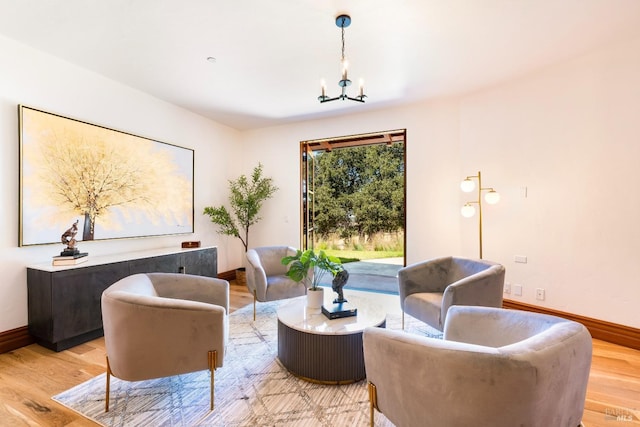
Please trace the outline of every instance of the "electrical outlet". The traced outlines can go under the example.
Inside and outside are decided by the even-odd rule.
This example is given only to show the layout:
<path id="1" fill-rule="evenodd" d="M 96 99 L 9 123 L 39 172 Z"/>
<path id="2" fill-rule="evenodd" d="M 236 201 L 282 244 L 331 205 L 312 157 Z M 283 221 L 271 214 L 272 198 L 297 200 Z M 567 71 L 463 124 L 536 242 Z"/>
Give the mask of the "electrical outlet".
<path id="1" fill-rule="evenodd" d="M 536 299 L 542 301 L 546 300 L 545 299 L 545 290 L 542 288 L 537 288 L 536 291 Z"/>
<path id="2" fill-rule="evenodd" d="M 522 296 L 523 286 L 519 284 L 515 284 L 513 288 L 514 292 L 512 293 L 516 296 Z"/>
<path id="3" fill-rule="evenodd" d="M 521 263 L 526 264 L 527 262 L 527 256 L 521 255 L 515 255 L 514 257 L 514 261 L 517 263 Z"/>
<path id="4" fill-rule="evenodd" d="M 504 286 L 504 294 L 510 294 L 511 292 L 511 284 L 509 283 L 505 283 Z"/>

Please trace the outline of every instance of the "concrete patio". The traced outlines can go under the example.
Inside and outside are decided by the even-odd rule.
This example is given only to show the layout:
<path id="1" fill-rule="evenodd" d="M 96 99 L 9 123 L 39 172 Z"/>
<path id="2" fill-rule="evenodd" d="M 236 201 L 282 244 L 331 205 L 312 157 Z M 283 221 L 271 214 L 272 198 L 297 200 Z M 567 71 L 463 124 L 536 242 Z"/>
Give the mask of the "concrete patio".
<path id="1" fill-rule="evenodd" d="M 398 271 L 403 265 L 403 258 L 387 258 L 354 262 L 344 264 L 344 268 L 349 272 L 349 279 L 344 289 L 346 291 L 353 289 L 370 291 L 389 294 L 398 294 L 397 275 Z M 321 284 L 331 288 L 331 280 L 328 279 Z"/>

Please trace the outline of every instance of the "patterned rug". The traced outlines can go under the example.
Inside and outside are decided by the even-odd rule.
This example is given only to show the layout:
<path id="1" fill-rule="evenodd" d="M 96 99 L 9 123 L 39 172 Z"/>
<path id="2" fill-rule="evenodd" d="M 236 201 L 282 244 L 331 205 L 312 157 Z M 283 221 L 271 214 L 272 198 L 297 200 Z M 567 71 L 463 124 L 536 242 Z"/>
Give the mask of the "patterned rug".
<path id="1" fill-rule="evenodd" d="M 252 321 L 253 309 L 251 305 L 232 313 L 229 320 L 230 335 L 224 367 L 215 370 L 215 410 L 209 412 L 209 375 L 207 371 L 139 382 L 125 382 L 112 377 L 111 385 L 110 412 L 104 413 L 105 378 L 103 374 L 55 396 L 54 400 L 103 426 L 214 426 L 218 427 L 267 426 L 367 426 L 369 422 L 369 407 L 366 381 L 345 385 L 322 385 L 308 382 L 291 375 L 277 360 L 277 324 L 276 309 L 283 301 L 258 304 L 257 321 Z M 440 333 L 409 317 L 406 328 L 410 333 L 439 337 Z M 387 315 L 387 329 L 401 329 L 401 318 L 397 315 Z M 376 426 L 393 426 L 382 414 L 376 413 Z"/>

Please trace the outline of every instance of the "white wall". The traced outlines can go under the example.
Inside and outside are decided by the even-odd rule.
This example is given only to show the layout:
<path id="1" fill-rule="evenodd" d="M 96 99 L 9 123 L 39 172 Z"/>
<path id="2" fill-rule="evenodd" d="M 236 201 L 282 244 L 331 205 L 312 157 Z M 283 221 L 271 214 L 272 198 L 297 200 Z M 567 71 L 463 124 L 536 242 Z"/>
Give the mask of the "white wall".
<path id="1" fill-rule="evenodd" d="M 509 298 L 640 328 L 637 305 L 640 300 L 640 277 L 637 269 L 640 252 L 640 199 L 632 191 L 639 181 L 640 141 L 640 39 L 635 39 L 553 66 L 534 74 L 464 98 L 461 102 L 460 137 L 462 167 L 471 174 L 482 169 L 484 184 L 495 187 L 504 195 L 501 204 L 485 209 L 484 257 L 505 263 L 509 282 L 523 285 L 523 296 Z M 464 253 L 473 253 L 477 241 L 474 221 L 466 221 L 462 231 Z M 535 288 L 546 289 L 546 301 L 535 301 Z M 527 255 L 528 264 L 514 263 L 514 255 Z M 528 188 L 526 199 L 522 187 Z"/>
<path id="2" fill-rule="evenodd" d="M 474 197 L 460 191 L 459 181 L 482 170 L 483 185 L 495 187 L 503 196 L 498 206 L 484 205 L 484 257 L 505 264 L 508 283 L 523 285 L 523 296 L 506 295 L 510 299 L 640 328 L 637 304 L 640 299 L 640 280 L 636 270 L 640 253 L 640 198 L 630 191 L 639 180 L 640 144 L 640 39 L 615 45 L 459 99 L 263 129 L 242 133 L 248 157 L 265 162 L 266 172 L 274 176 L 282 189 L 265 214 L 266 220 L 255 228 L 254 245 L 281 243 L 299 245 L 299 195 L 298 141 L 399 128 L 407 128 L 407 218 L 407 263 L 447 254 L 478 257 L 478 218 L 462 219 L 459 208 Z M 535 288 L 545 288 L 546 300 L 535 300 Z M 526 255 L 528 264 L 514 263 L 514 255 Z"/>
<path id="3" fill-rule="evenodd" d="M 47 111 L 185 147 L 195 149 L 195 234 L 156 238 L 149 238 L 80 243 L 79 247 L 93 255 L 166 247 L 178 248 L 182 240 L 201 240 L 204 245 L 219 245 L 219 270 L 224 271 L 240 266 L 242 250 L 235 242 L 221 238 L 214 232 L 215 228 L 202 213 L 204 206 L 225 203 L 227 196 L 227 179 L 238 172 L 230 167 L 238 162 L 238 132 L 85 70 L 7 39 L 0 37 L 0 204 L 0 229 L 4 231 L 0 236 L 0 332 L 27 325 L 28 321 L 27 308 L 26 265 L 39 262 L 47 262 L 62 249 L 62 245 L 18 247 L 19 154 L 17 105 L 22 104 Z"/>

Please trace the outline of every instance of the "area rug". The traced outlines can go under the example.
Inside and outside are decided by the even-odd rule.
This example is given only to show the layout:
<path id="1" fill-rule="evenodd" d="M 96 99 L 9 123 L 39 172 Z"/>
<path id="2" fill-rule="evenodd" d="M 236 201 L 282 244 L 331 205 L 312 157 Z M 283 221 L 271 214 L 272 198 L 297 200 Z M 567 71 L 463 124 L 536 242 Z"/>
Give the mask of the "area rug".
<path id="1" fill-rule="evenodd" d="M 213 426 L 220 427 L 263 426 L 369 426 L 369 407 L 366 381 L 345 385 L 324 385 L 307 382 L 292 375 L 277 360 L 277 307 L 285 301 L 258 304 L 257 320 L 253 322 L 253 309 L 250 305 L 231 314 L 229 319 L 230 337 L 223 367 L 215 370 L 215 410 L 209 411 L 209 373 L 205 371 L 147 381 L 127 382 L 111 377 L 110 412 L 104 413 L 105 375 L 100 375 L 53 397 L 54 400 L 103 426 Z M 441 333 L 410 317 L 405 329 L 410 332 L 439 338 Z M 387 329 L 401 329 L 401 318 L 397 315 L 387 315 Z M 393 425 L 381 414 L 376 413 L 376 426 L 385 427 Z"/>

